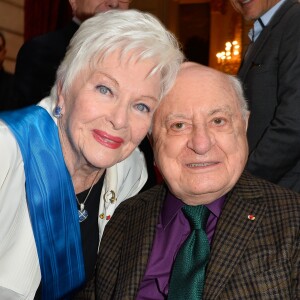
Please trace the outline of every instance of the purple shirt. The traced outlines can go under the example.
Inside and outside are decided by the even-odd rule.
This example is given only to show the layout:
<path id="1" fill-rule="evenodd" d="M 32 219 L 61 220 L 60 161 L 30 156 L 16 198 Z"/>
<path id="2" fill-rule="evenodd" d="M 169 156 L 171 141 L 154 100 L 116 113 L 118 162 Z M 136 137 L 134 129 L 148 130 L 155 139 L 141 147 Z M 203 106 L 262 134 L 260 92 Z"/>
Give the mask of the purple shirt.
<path id="1" fill-rule="evenodd" d="M 189 222 L 184 215 L 181 209 L 184 204 L 183 202 L 170 193 L 168 193 L 167 197 L 162 209 L 156 229 L 156 233 L 151 253 L 149 259 L 145 274 L 140 286 L 137 297 L 138 300 L 162 300 L 167 298 L 169 279 L 173 263 L 179 249 L 190 233 L 190 226 Z M 213 238 L 218 218 L 219 218 L 226 197 L 222 197 L 205 206 L 211 211 L 207 222 L 206 231 L 210 244 Z"/>

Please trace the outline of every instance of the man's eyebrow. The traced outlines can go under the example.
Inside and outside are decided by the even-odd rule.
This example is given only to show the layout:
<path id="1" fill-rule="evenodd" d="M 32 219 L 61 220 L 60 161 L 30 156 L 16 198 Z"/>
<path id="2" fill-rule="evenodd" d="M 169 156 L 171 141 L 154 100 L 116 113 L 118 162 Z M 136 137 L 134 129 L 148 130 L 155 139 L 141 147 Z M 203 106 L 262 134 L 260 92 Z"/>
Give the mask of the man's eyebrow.
<path id="1" fill-rule="evenodd" d="M 233 114 L 232 111 L 231 107 L 228 105 L 224 105 L 224 106 L 217 108 L 214 109 L 209 112 L 210 117 L 211 116 L 218 113 L 225 113 L 231 115 Z"/>
<path id="2" fill-rule="evenodd" d="M 226 113 L 227 115 L 231 115 L 233 114 L 231 106 L 227 105 L 224 105 L 211 110 L 212 111 L 209 111 L 208 115 L 211 116 L 218 113 Z M 170 114 L 166 116 L 165 120 L 166 122 L 171 121 L 178 118 L 182 119 L 186 119 L 187 120 L 191 118 L 187 115 L 183 113 L 170 113 Z"/>

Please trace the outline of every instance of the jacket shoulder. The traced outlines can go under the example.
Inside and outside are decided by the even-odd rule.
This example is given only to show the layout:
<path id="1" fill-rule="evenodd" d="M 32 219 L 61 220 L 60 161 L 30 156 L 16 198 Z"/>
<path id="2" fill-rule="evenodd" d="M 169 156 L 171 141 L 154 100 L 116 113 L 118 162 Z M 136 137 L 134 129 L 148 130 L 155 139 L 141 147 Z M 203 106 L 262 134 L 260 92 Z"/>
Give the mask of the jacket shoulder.
<path id="1" fill-rule="evenodd" d="M 281 186 L 275 184 L 263 179 L 256 177 L 245 171 L 240 178 L 235 187 L 234 190 L 241 198 L 247 199 L 247 201 L 253 201 L 265 205 L 270 214 L 274 213 L 274 215 L 279 209 L 282 213 L 286 213 L 292 217 L 294 217 L 300 221 L 300 194 Z"/>

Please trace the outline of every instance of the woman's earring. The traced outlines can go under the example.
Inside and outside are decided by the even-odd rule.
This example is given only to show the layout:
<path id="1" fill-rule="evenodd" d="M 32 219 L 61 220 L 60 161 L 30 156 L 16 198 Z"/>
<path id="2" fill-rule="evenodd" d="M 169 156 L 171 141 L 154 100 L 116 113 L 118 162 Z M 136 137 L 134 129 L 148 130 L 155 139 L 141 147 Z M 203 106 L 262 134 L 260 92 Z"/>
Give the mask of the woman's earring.
<path id="1" fill-rule="evenodd" d="M 61 107 L 57 105 L 54 109 L 53 112 L 54 117 L 56 117 L 58 119 L 62 117 L 62 107 Z"/>

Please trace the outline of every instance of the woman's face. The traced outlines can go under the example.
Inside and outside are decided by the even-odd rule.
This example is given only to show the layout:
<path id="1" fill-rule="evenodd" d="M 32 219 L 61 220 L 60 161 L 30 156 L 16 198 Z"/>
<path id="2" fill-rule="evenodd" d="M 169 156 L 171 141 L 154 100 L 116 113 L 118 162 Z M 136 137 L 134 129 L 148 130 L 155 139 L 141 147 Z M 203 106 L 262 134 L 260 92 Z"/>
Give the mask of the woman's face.
<path id="1" fill-rule="evenodd" d="M 58 105 L 62 107 L 63 117 L 58 120 L 67 166 L 76 169 L 86 165 L 99 168 L 107 168 L 127 158 L 140 143 L 147 133 L 150 126 L 153 113 L 157 106 L 160 93 L 160 73 L 150 76 L 149 75 L 154 66 L 154 62 L 150 60 L 135 61 L 129 53 L 119 60 L 119 52 L 115 51 L 98 64 L 94 71 L 87 71 L 76 77 L 67 96 L 59 92 Z"/>

